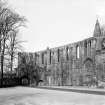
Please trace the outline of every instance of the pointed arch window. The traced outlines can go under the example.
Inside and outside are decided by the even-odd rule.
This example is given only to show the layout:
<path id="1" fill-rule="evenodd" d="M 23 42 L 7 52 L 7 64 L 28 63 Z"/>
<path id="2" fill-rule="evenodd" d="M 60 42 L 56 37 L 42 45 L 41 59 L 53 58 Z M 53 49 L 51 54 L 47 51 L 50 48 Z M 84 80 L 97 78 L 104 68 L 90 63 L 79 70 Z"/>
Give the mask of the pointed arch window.
<path id="1" fill-rule="evenodd" d="M 59 48 L 57 52 L 58 54 L 58 63 L 60 60 L 60 52 Z"/>
<path id="2" fill-rule="evenodd" d="M 69 60 L 69 49 L 70 48 L 66 47 L 66 59 Z"/>
<path id="3" fill-rule="evenodd" d="M 42 53 L 42 64 L 44 64 L 44 53 Z"/>
<path id="4" fill-rule="evenodd" d="M 84 45 L 84 56 L 87 56 L 87 42 L 85 40 Z"/>
<path id="5" fill-rule="evenodd" d="M 90 39 L 88 43 L 89 47 L 90 49 L 91 47 L 91 41 Z"/>
<path id="6" fill-rule="evenodd" d="M 76 47 L 76 58 L 80 58 L 80 49 L 78 45 Z"/>
<path id="7" fill-rule="evenodd" d="M 50 54 L 49 61 L 51 65 L 51 52 L 50 50 Z"/>

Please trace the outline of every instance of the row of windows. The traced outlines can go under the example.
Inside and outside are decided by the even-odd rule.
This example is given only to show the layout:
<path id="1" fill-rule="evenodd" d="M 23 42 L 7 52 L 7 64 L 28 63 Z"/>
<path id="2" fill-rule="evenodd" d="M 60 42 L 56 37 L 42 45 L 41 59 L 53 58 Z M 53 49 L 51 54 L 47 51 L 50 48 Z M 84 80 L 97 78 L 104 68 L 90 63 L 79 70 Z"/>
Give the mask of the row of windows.
<path id="1" fill-rule="evenodd" d="M 68 47 L 66 48 L 66 60 L 69 60 L 70 48 Z M 61 52 L 60 49 L 57 50 L 57 62 L 60 62 L 60 59 L 61 57 L 60 56 L 61 54 L 60 53 Z M 50 51 L 50 53 L 49 53 L 49 63 L 51 64 L 52 62 L 51 61 L 52 61 L 52 52 Z M 44 57 L 42 56 L 42 64 L 44 64 L 43 62 L 44 62 Z M 72 48 L 71 48 L 72 49 Z M 43 54 L 42 55 L 43 55 Z"/>
<path id="2" fill-rule="evenodd" d="M 84 52 L 86 53 L 84 53 L 86 57 L 87 55 L 88 47 L 91 48 L 91 41 L 88 41 L 88 44 L 86 41 L 84 44 Z M 67 53 L 65 54 L 66 56 L 66 60 L 69 60 L 69 55 L 72 50 L 72 46 L 71 48 L 67 47 L 66 46 L 66 50 L 63 50 Z M 79 59 L 80 57 L 80 46 L 78 44 L 76 47 L 76 58 Z M 60 55 L 61 56 L 60 52 L 61 52 L 59 48 L 57 51 L 57 62 L 60 62 L 60 57 L 61 59 Z M 49 57 L 49 62 L 51 65 L 52 61 L 51 63 L 52 59 L 52 52 L 50 50 Z M 42 64 L 44 64 L 44 52 L 42 55 Z"/>

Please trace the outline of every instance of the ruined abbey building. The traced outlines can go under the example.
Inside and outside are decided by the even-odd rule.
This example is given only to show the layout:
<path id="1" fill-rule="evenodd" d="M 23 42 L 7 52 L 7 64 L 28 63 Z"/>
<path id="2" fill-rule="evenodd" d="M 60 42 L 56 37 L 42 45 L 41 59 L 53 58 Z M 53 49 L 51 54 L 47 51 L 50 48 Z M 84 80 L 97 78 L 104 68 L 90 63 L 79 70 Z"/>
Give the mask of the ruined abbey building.
<path id="1" fill-rule="evenodd" d="M 88 38 L 83 40 L 76 43 L 69 44 L 64 46 L 53 48 L 47 48 L 46 50 L 33 53 L 22 52 L 17 55 L 19 55 L 18 58 L 19 65 L 23 63 L 23 58 L 26 59 L 26 63 L 28 63 L 31 61 L 35 62 L 32 64 L 34 65 L 39 65 L 40 67 L 44 67 L 45 69 L 42 73 L 41 71 L 41 76 L 43 79 L 43 85 L 55 85 L 57 86 L 72 85 L 76 86 L 81 85 L 79 86 L 86 85 L 93 85 L 97 82 L 94 81 L 105 81 L 105 32 L 103 27 L 100 27 L 99 21 L 97 19 L 95 26 L 93 37 Z"/>

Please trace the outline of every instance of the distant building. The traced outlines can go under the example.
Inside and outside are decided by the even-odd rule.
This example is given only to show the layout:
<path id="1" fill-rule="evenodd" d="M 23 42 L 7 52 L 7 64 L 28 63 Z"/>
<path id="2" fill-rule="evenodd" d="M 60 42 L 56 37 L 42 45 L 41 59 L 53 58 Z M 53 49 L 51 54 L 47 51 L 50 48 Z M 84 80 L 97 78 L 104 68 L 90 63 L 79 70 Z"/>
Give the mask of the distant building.
<path id="1" fill-rule="evenodd" d="M 28 52 L 23 53 L 19 53 L 18 61 L 20 65 L 22 63 L 22 59 L 25 58 L 28 63 L 29 60 L 34 61 L 34 64 L 36 64 L 42 67 L 45 67 L 46 69 L 43 74 L 44 85 L 76 85 L 74 86 L 81 85 L 88 85 L 88 83 L 92 83 L 91 84 L 95 81 L 99 80 L 101 81 L 105 81 L 105 31 L 103 27 L 100 27 L 99 21 L 97 19 L 95 26 L 93 37 L 88 38 L 78 42 L 66 45 L 60 47 L 52 48 L 47 48 L 46 50 L 33 53 L 26 53 Z"/>

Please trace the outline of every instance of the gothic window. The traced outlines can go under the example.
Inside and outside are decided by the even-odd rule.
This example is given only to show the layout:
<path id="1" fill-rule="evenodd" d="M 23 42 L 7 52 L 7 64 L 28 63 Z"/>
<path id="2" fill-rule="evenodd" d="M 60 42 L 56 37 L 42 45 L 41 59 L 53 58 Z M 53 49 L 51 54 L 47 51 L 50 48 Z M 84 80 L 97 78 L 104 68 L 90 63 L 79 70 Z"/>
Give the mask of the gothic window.
<path id="1" fill-rule="evenodd" d="M 90 57 L 91 55 L 91 40 L 89 40 L 88 43 L 88 53 Z"/>
<path id="2" fill-rule="evenodd" d="M 69 48 L 67 46 L 66 51 L 66 59 L 69 60 Z"/>
<path id="3" fill-rule="evenodd" d="M 44 53 L 42 53 L 42 64 L 44 64 Z"/>
<path id="4" fill-rule="evenodd" d="M 78 45 L 76 47 L 76 58 L 80 58 L 80 54 L 79 51 L 80 49 Z"/>
<path id="5" fill-rule="evenodd" d="M 51 65 L 51 52 L 50 50 L 50 55 L 49 60 Z"/>
<path id="6" fill-rule="evenodd" d="M 58 54 L 58 63 L 60 59 L 60 51 L 59 48 L 57 52 Z"/>
<path id="7" fill-rule="evenodd" d="M 84 55 L 87 56 L 87 42 L 85 40 L 84 45 Z"/>
<path id="8" fill-rule="evenodd" d="M 91 41 L 88 42 L 89 46 L 90 48 L 91 46 Z"/>
<path id="9" fill-rule="evenodd" d="M 44 64 L 47 65 L 47 52 L 45 52 L 44 59 Z"/>

